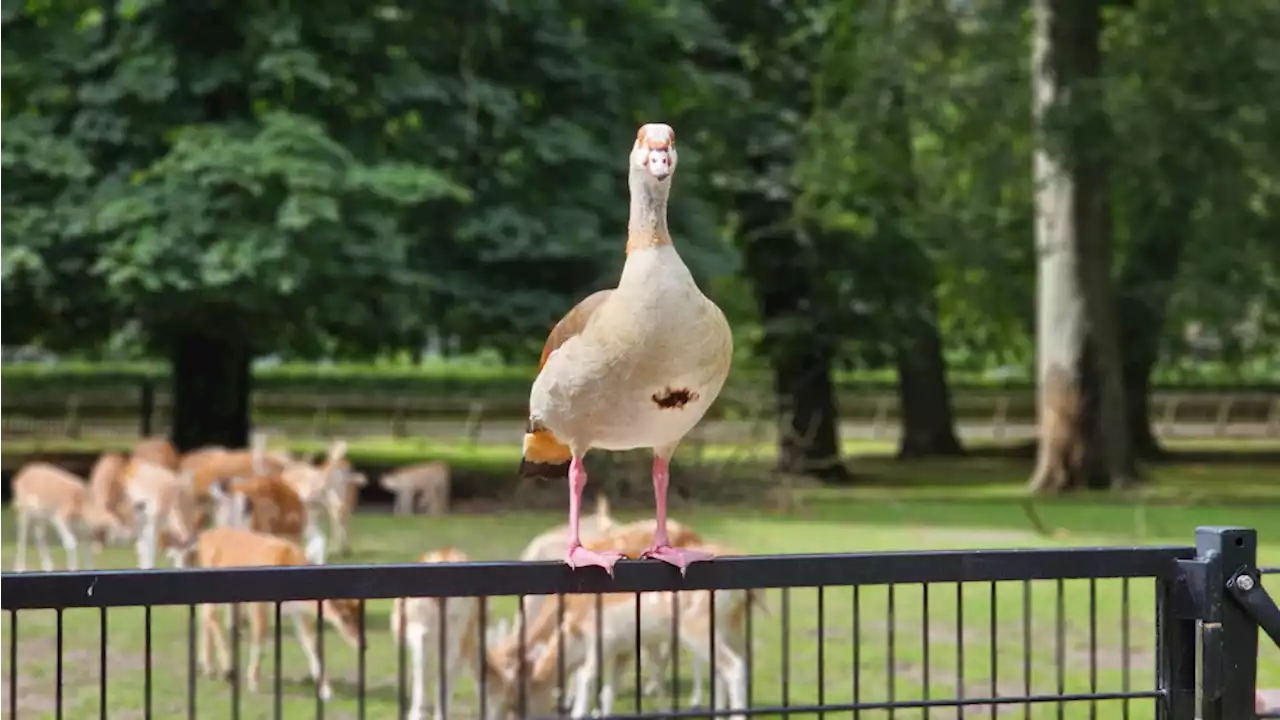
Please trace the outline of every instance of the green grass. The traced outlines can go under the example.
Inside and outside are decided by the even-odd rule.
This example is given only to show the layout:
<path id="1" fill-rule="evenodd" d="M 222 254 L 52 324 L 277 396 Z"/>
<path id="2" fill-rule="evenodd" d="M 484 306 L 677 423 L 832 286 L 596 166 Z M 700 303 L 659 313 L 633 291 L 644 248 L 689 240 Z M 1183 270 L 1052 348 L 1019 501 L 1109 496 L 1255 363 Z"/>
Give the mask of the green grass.
<path id="1" fill-rule="evenodd" d="M 1048 534 L 1034 532 L 1020 498 L 1026 462 L 977 459 L 961 462 L 900 463 L 864 458 L 859 467 L 875 485 L 852 489 L 805 488 L 798 491 L 800 506 L 792 515 L 745 507 L 682 506 L 674 514 L 707 536 L 752 553 L 842 552 L 1089 545 L 1190 544 L 1196 525 L 1247 525 L 1260 529 L 1262 565 L 1280 565 L 1280 470 L 1274 466 L 1162 466 L 1153 470 L 1153 484 L 1140 498 L 1090 495 L 1036 502 L 1037 513 Z M 861 621 L 856 635 L 851 619 L 853 594 L 848 588 L 827 588 L 822 595 L 823 676 L 818 677 L 818 593 L 811 589 L 767 592 L 769 615 L 755 614 L 753 696 L 756 705 L 780 703 L 783 690 L 782 615 L 789 605 L 789 691 L 791 703 L 816 702 L 821 678 L 828 703 L 852 699 L 853 655 L 858 648 L 861 700 L 886 700 L 889 686 L 889 633 L 892 626 L 894 695 L 899 701 L 924 697 L 927 678 L 931 698 L 954 697 L 961 669 L 964 692 L 972 697 L 989 695 L 992 686 L 991 585 L 965 585 L 959 611 L 956 585 L 929 588 L 927 628 L 921 587 L 895 587 L 892 625 L 886 587 L 864 587 L 858 594 Z M 1128 583 L 1129 638 L 1126 651 L 1123 633 L 1124 582 L 1107 580 L 1093 584 L 1096 636 L 1090 622 L 1090 582 L 1063 582 L 1063 686 L 1068 693 L 1090 691 L 1091 634 L 1096 638 L 1096 688 L 1101 691 L 1121 690 L 1126 678 L 1135 691 L 1154 686 L 1153 583 L 1139 579 Z M 497 514 L 454 515 L 437 519 L 400 519 L 370 511 L 355 518 L 355 562 L 398 562 L 445 545 L 460 547 L 476 559 L 513 559 L 535 534 L 562 521 L 562 514 L 513 510 Z M 122 609 L 109 612 L 109 717 L 141 717 L 145 641 L 142 609 Z M 53 612 L 26 612 L 19 619 L 19 718 L 53 716 L 55 640 Z M 158 608 L 153 611 L 153 707 L 158 718 L 186 714 L 187 608 Z M 98 711 L 98 612 L 66 611 L 63 698 L 66 717 L 86 717 Z M 1000 695 L 1023 694 L 1023 584 L 1001 582 L 995 589 L 995 685 Z M 368 602 L 367 717 L 395 717 L 397 654 L 388 630 L 389 601 Z M 1032 583 L 1030 627 L 1033 693 L 1057 693 L 1056 583 Z M 335 693 L 325 717 L 356 717 L 357 654 L 329 631 L 324 642 Z M 301 653 L 290 634 L 283 635 L 285 717 L 310 716 L 314 705 Z M 201 717 L 230 717 L 230 689 L 224 682 L 200 679 L 197 698 Z M 271 650 L 264 654 L 264 691 L 242 697 L 242 718 L 270 717 Z M 1280 651 L 1264 646 L 1259 680 L 1265 686 L 1280 686 Z M 453 717 L 476 716 L 469 682 L 463 682 Z M 631 671 L 624 671 L 617 712 L 633 710 Z M 124 568 L 133 560 L 131 551 L 110 548 L 99 561 Z M 1134 701 L 1131 717 L 1153 718 L 1153 702 Z M 1120 702 L 1099 703 L 1097 717 L 1120 717 Z M 5 530 L 3 563 L 13 564 L 13 532 Z M 1087 702 L 1066 706 L 1066 717 L 1089 717 Z M 496 601 L 494 617 L 510 617 L 513 600 Z M 1037 706 L 1032 717 L 1056 717 L 1056 704 Z M 646 710 L 670 707 L 666 696 L 645 700 Z M 647 508 L 616 513 L 625 520 L 648 516 Z M 687 654 L 680 663 L 686 681 L 679 702 L 688 702 Z M 919 711 L 898 711 L 896 718 L 923 718 Z M 1021 707 L 1003 710 L 998 716 L 1021 716 Z M 990 717 L 985 706 L 966 715 Z M 862 718 L 886 718 L 886 713 L 864 712 Z M 941 708 L 932 715 L 951 717 L 955 711 Z M 39 566 L 33 550 L 27 566 Z"/>

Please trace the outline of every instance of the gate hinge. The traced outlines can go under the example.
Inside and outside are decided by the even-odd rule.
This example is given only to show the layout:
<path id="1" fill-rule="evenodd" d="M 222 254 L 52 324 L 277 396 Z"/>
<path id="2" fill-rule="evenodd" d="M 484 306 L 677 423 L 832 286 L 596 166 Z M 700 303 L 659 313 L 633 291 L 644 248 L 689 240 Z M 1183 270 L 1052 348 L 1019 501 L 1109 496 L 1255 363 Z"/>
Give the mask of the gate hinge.
<path id="1" fill-rule="evenodd" d="M 1242 566 L 1231 575 L 1226 584 L 1228 592 L 1244 610 L 1271 639 L 1280 648 L 1280 609 L 1263 587 L 1257 570 Z"/>

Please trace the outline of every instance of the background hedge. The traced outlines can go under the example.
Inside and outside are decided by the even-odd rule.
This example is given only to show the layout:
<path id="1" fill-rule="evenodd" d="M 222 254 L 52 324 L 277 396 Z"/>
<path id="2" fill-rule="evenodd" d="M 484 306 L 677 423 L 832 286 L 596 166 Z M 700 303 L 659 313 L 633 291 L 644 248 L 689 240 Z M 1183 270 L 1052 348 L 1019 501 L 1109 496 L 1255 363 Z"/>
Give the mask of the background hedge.
<path id="1" fill-rule="evenodd" d="M 349 392 L 353 390 L 396 391 L 427 395 L 503 396 L 527 393 L 535 373 L 534 368 L 460 363 L 440 363 L 411 368 L 405 366 L 286 364 L 255 369 L 255 389 L 263 391 Z M 7 364 L 0 368 L 0 391 L 19 393 L 26 391 L 51 392 L 75 390 L 134 390 L 149 378 L 161 391 L 167 388 L 168 370 L 164 364 L 132 363 L 128 364 L 62 363 L 54 364 Z M 1192 392 L 1280 392 L 1280 378 L 1205 377 L 1189 378 L 1157 373 L 1155 389 Z M 952 391 L 1032 390 L 1035 386 L 1028 377 L 998 379 L 976 373 L 950 373 Z M 836 382 L 840 392 L 880 392 L 896 390 L 896 376 L 890 371 L 838 373 Z M 744 389 L 752 385 L 765 392 L 772 386 L 767 371 L 743 367 L 732 372 L 729 386 Z"/>

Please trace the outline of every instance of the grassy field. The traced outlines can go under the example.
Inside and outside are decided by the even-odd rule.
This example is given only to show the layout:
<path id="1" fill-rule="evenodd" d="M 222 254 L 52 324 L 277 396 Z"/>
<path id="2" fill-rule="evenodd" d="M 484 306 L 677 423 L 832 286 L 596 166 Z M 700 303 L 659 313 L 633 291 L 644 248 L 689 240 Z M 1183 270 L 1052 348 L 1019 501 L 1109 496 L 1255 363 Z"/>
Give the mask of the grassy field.
<path id="1" fill-rule="evenodd" d="M 756 705 L 799 704 L 851 701 L 856 687 L 861 700 L 1007 696 L 1031 693 L 1150 690 L 1154 682 L 1153 590 L 1151 581 L 1065 581 L 1060 605 L 1055 582 L 1034 582 L 1027 598 L 1022 583 L 929 587 L 927 601 L 920 586 L 902 586 L 890 589 L 866 586 L 858 592 L 859 622 L 853 625 L 853 591 L 836 587 L 818 591 L 767 592 L 768 613 L 755 613 L 751 694 Z M 1036 502 L 1037 526 L 1033 526 L 1020 498 L 1026 462 L 996 459 L 901 464 L 877 457 L 856 461 L 868 487 L 850 489 L 802 488 L 798 510 L 785 514 L 763 509 L 684 505 L 674 512 L 705 535 L 751 553 L 780 553 L 1191 543 L 1197 525 L 1230 524 L 1258 527 L 1262 540 L 1262 564 L 1280 565 L 1280 467 L 1261 465 L 1176 465 L 1153 469 L 1153 486 L 1137 497 L 1083 496 Z M 431 548 L 456 545 L 476 559 L 514 559 L 535 534 L 562 521 L 562 514 L 513 510 L 426 520 L 393 518 L 371 509 L 355 518 L 353 562 L 404 562 Z M 111 719 L 143 716 L 145 652 L 144 610 L 122 609 L 109 612 L 107 709 Z M 19 617 L 18 719 L 52 717 L 55 703 L 55 615 L 51 612 L 28 612 Z M 185 716 L 188 652 L 186 608 L 156 608 L 152 615 L 151 696 L 155 717 Z M 69 611 L 64 614 L 63 697 L 65 717 L 96 716 L 99 700 L 98 611 Z M 366 717 L 378 718 L 396 715 L 398 654 L 388 629 L 389 601 L 367 602 Z M 330 631 L 324 641 L 336 697 L 325 707 L 325 718 L 359 717 L 357 653 Z M 282 665 L 285 717 L 311 716 L 316 706 L 300 649 L 286 632 Z M 227 683 L 200 678 L 196 696 L 200 717 L 231 717 L 231 690 Z M 241 718 L 271 717 L 271 647 L 264 654 L 264 691 L 241 696 Z M 1280 652 L 1267 646 L 1261 654 L 1260 683 L 1280 686 Z M 966 711 L 965 717 L 1023 717 L 1023 707 L 979 706 Z M 475 699 L 467 681 L 450 717 L 475 717 Z M 615 712 L 635 710 L 632 673 L 626 670 Z M 112 549 L 99 559 L 103 565 L 125 567 L 133 560 L 129 550 Z M 665 692 L 642 701 L 646 712 L 671 708 L 672 701 Z M 2 563 L 12 567 L 13 536 L 6 512 Z M 1153 701 L 1132 701 L 1130 718 L 1153 718 Z M 1121 702 L 1099 702 L 1096 717 L 1122 717 Z M 1090 703 L 1068 703 L 1064 717 L 1092 717 Z M 682 658 L 681 708 L 688 704 L 688 655 Z M 1057 717 L 1057 704 L 1035 705 L 1031 717 Z M 500 599 L 492 617 L 510 617 L 515 600 Z M 648 516 L 649 509 L 632 508 L 616 513 L 625 520 Z M 920 710 L 899 710 L 895 718 L 926 717 Z M 938 708 L 932 717 L 954 717 L 955 709 Z M 864 711 L 863 718 L 887 718 L 889 713 Z M 1028 680 L 1022 670 L 1028 656 L 1034 669 Z M 783 615 L 790 627 L 784 656 Z M 1059 607 L 1064 621 L 1060 635 L 1055 628 Z M 1024 601 L 1032 610 L 1024 625 Z M 39 566 L 33 551 L 27 566 Z"/>

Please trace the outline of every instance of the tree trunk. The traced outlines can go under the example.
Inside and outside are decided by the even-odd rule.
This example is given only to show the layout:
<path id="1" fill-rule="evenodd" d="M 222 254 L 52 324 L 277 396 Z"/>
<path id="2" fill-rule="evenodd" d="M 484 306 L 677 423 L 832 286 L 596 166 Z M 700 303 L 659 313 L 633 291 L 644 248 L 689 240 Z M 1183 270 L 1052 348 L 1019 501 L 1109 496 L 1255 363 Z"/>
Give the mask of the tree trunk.
<path id="1" fill-rule="evenodd" d="M 963 454 L 963 449 L 957 437 L 940 336 L 938 331 L 936 301 L 930 298 L 927 309 L 929 317 L 918 317 L 908 320 L 895 346 L 901 425 L 901 433 L 898 456 L 903 459 L 933 456 L 958 456 Z"/>
<path id="2" fill-rule="evenodd" d="M 955 429 L 941 338 L 938 327 L 938 309 L 935 295 L 936 275 L 933 263 L 921 246 L 922 239 L 907 229 L 919 209 L 918 186 L 914 169 L 914 153 L 904 84 L 899 78 L 890 87 L 890 101 L 883 128 L 896 170 L 882 180 L 882 190 L 889 215 L 883 223 L 892 243 L 900 249 L 902 267 L 909 268 L 902 283 L 897 286 L 889 305 L 898 309 L 901 323 L 894 347 L 898 377 L 901 429 L 899 458 L 915 458 L 933 455 L 954 456 L 963 454 Z M 891 6 L 885 17 L 893 23 L 894 11 Z M 892 35 L 892 25 L 885 34 Z"/>
<path id="3" fill-rule="evenodd" d="M 811 346 L 799 345 L 774 364 L 774 385 L 778 400 L 779 446 L 778 471 L 816 476 L 830 482 L 848 480 L 848 474 L 842 462 L 839 441 L 838 415 L 831 373 L 831 358 L 821 342 Z"/>
<path id="4" fill-rule="evenodd" d="M 1106 120 L 1088 82 L 1100 72 L 1101 9 L 1098 0 L 1035 0 L 1034 82 L 1033 103 L 1039 136 L 1033 164 L 1036 182 L 1036 239 L 1039 257 L 1037 315 L 1040 439 L 1037 465 L 1030 482 L 1032 492 L 1056 492 L 1083 487 L 1102 488 L 1122 485 L 1135 476 L 1125 417 L 1124 387 L 1110 279 L 1110 215 L 1105 154 Z M 1050 124 L 1059 130 L 1054 134 L 1045 130 Z"/>
<path id="5" fill-rule="evenodd" d="M 1166 310 L 1189 236 L 1196 181 L 1186 173 L 1173 168 L 1171 162 L 1165 162 L 1163 173 L 1167 187 L 1174 189 L 1174 197 L 1162 198 L 1148 186 L 1133 211 L 1131 224 L 1134 228 L 1131 247 L 1120 276 L 1119 316 L 1123 348 L 1127 424 L 1136 455 L 1146 458 L 1158 458 L 1165 454 L 1153 430 L 1150 414 L 1151 375 L 1159 358 L 1159 349 L 1166 316 Z"/>
<path id="6" fill-rule="evenodd" d="M 831 368 L 835 352 L 833 335 L 824 319 L 828 310 L 819 296 L 812 250 L 801 244 L 791 223 L 789 203 L 765 200 L 756 195 L 745 195 L 736 203 L 742 222 L 741 234 L 745 269 L 750 279 L 764 329 L 763 344 L 773 369 L 779 434 L 778 471 L 808 474 L 829 482 L 847 481 L 849 474 L 841 459 L 838 410 Z M 764 175 L 763 161 L 757 159 L 758 169 Z"/>
<path id="7" fill-rule="evenodd" d="M 252 356 L 248 347 L 217 338 L 192 333 L 180 335 L 174 342 L 171 359 L 172 367 L 172 421 L 171 440 L 179 452 L 185 452 L 203 445 L 215 444 L 233 448 L 247 448 L 250 434 L 250 396 L 252 380 Z"/>

